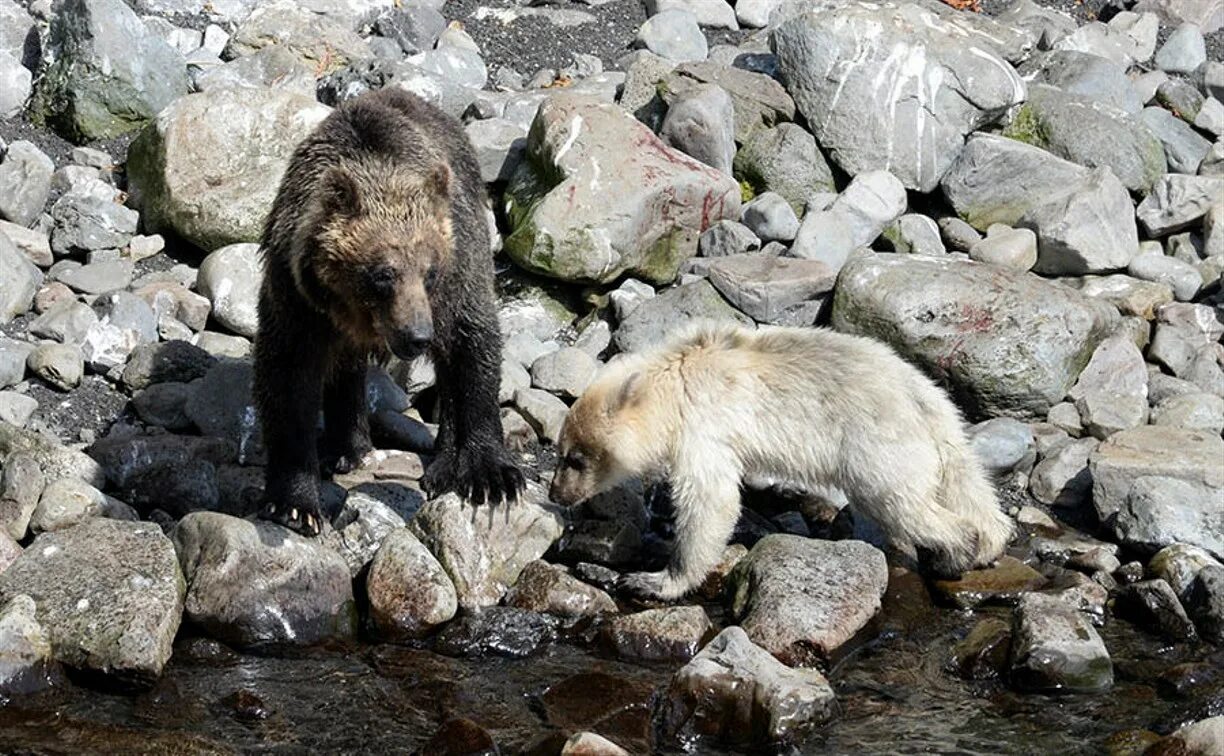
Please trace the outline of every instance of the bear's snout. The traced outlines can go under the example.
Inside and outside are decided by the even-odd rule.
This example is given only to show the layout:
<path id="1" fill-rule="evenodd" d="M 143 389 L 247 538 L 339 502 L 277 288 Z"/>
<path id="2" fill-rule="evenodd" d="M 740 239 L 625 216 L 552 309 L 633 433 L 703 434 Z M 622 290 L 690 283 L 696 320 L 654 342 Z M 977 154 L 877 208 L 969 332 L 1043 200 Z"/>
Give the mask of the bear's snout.
<path id="1" fill-rule="evenodd" d="M 391 335 L 388 340 L 388 345 L 395 356 L 403 360 L 411 360 L 423 354 L 430 346 L 434 337 L 433 323 L 426 321 L 414 323 L 396 330 Z"/>

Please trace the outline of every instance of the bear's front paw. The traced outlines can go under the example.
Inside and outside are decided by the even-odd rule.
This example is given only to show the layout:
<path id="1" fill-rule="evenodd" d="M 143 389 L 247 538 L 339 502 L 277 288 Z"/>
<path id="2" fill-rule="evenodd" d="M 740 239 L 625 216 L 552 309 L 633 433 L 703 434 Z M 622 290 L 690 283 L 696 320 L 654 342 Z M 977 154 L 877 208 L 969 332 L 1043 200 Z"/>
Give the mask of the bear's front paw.
<path id="1" fill-rule="evenodd" d="M 427 470 L 421 482 L 424 489 L 432 499 L 451 490 L 474 504 L 499 503 L 514 500 L 526 485 L 522 473 L 503 448 L 495 447 L 475 450 L 447 450 L 437 456 Z"/>
<path id="2" fill-rule="evenodd" d="M 676 581 L 668 571 L 631 573 L 622 576 L 618 584 L 618 590 L 624 594 L 640 598 L 665 601 L 678 598 L 686 593 L 687 589 Z"/>
<path id="3" fill-rule="evenodd" d="M 321 529 L 322 518 L 316 508 L 298 507 L 270 501 L 265 503 L 264 507 L 260 514 L 261 518 L 281 525 L 301 535 L 309 537 L 319 536 Z"/>

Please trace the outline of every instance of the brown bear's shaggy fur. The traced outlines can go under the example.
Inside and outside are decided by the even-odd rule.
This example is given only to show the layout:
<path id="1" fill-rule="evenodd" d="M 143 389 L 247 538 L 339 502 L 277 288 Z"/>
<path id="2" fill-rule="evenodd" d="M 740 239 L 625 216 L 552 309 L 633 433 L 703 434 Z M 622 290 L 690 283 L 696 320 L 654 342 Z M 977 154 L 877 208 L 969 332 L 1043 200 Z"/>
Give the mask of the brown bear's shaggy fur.
<path id="1" fill-rule="evenodd" d="M 482 181 L 474 153 L 459 123 L 415 96 L 399 90 L 382 90 L 363 95 L 337 108 L 295 151 L 267 222 L 263 240 L 265 274 L 259 304 L 260 329 L 255 347 L 255 395 L 268 454 L 264 516 L 301 532 L 316 535 L 320 528 L 319 473 L 352 470 L 370 448 L 364 378 L 369 355 L 392 353 L 406 360 L 431 351 L 438 378 L 440 426 L 435 457 L 422 483 L 432 496 L 451 489 L 478 501 L 511 499 L 523 486 L 522 475 L 505 450 L 497 402 L 501 354 Z M 325 427 L 316 450 L 316 423 L 322 407 Z"/>

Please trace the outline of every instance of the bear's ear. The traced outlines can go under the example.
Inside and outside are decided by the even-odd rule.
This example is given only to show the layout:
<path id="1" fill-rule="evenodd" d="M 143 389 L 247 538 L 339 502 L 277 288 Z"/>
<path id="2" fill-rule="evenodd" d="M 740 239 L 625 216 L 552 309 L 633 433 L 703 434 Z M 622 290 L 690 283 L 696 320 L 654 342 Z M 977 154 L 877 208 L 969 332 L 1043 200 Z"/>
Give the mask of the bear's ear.
<path id="1" fill-rule="evenodd" d="M 361 213 L 361 200 L 360 193 L 356 179 L 348 171 L 341 167 L 335 166 L 326 171 L 320 181 L 320 189 L 325 207 L 330 211 L 348 217 L 355 217 Z"/>
<path id="2" fill-rule="evenodd" d="M 640 371 L 636 371 L 631 374 L 613 391 L 609 393 L 605 412 L 610 416 L 635 404 L 640 395 L 640 391 L 642 383 L 642 376 Z"/>

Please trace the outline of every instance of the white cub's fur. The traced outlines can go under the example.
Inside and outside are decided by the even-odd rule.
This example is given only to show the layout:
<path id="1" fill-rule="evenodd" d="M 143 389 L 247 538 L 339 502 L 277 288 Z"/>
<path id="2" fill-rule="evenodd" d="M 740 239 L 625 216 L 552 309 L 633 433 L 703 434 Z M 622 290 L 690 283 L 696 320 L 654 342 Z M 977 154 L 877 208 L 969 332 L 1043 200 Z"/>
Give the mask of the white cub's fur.
<path id="1" fill-rule="evenodd" d="M 667 571 L 629 576 L 629 588 L 662 598 L 675 598 L 698 586 L 721 556 L 739 516 L 741 482 L 748 476 L 762 476 L 811 487 L 832 486 L 843 490 L 856 510 L 875 520 L 895 547 L 929 556 L 936 571 L 945 575 L 992 562 L 1001 554 L 1013 531 L 1012 521 L 998 508 L 995 492 L 968 441 L 958 409 L 930 379 L 879 341 L 820 329 L 702 326 L 652 351 L 619 359 L 608 365 L 570 411 L 558 445 L 563 459 L 552 486 L 555 500 L 572 504 L 631 477 L 663 473 L 670 479 L 676 514 L 676 547 Z"/>

